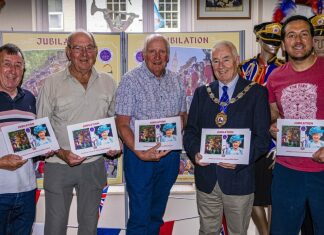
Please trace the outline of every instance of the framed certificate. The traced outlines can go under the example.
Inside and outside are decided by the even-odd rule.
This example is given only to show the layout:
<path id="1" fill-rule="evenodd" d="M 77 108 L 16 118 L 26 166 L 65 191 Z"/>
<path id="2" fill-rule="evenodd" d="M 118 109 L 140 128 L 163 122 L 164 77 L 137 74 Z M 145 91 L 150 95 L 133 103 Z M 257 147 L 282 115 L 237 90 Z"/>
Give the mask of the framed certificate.
<path id="1" fill-rule="evenodd" d="M 324 120 L 316 120 L 294 119 L 277 119 L 277 128 L 280 130 L 277 134 L 277 155 L 287 156 L 302 157 L 312 157 L 312 154 L 317 151 L 320 147 L 324 147 L 324 140 L 323 136 L 324 128 Z"/>
<path id="2" fill-rule="evenodd" d="M 53 130 L 48 118 L 46 116 L 45 118 L 37 119 L 31 121 L 19 123 L 13 125 L 5 126 L 1 128 L 8 152 L 9 153 L 20 155 L 23 159 L 27 159 L 44 154 L 50 151 L 59 149 L 59 146 Z"/>
<path id="3" fill-rule="evenodd" d="M 105 153 L 109 150 L 120 150 L 119 140 L 118 138 L 115 121 L 114 117 L 86 122 L 76 124 L 67 126 L 67 128 L 69 139 L 71 151 L 76 154 L 80 156 L 85 157 L 92 156 Z"/>
<path id="4" fill-rule="evenodd" d="M 208 163 L 219 163 L 221 162 L 225 163 L 240 164 L 249 164 L 250 143 L 251 133 L 249 129 L 202 129 L 202 135 L 201 140 L 200 153 L 203 157 L 201 162 Z"/>
<path id="5" fill-rule="evenodd" d="M 146 150 L 154 146 L 160 142 L 161 146 L 158 150 L 181 150 L 182 148 L 181 120 L 179 116 L 175 117 L 165 118 L 160 119 L 140 120 L 135 120 L 135 150 Z"/>

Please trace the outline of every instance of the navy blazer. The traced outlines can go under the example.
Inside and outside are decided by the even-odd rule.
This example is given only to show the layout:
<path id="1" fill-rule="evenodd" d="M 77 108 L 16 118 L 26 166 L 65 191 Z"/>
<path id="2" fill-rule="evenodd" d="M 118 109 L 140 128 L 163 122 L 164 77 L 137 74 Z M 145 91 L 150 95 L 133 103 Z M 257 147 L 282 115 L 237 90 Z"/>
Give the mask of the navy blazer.
<path id="1" fill-rule="evenodd" d="M 190 108 L 187 125 L 184 134 L 184 147 L 190 159 L 195 165 L 195 179 L 196 187 L 201 191 L 207 193 L 211 193 L 217 181 L 223 193 L 230 195 L 246 195 L 254 192 L 255 188 L 254 169 L 254 162 L 260 157 L 268 151 L 271 139 L 269 131 L 270 123 L 270 110 L 268 100 L 268 94 L 266 88 L 256 84 L 240 99 L 234 103 L 228 105 L 227 110 L 228 119 L 226 123 L 222 128 L 250 128 L 251 134 L 249 165 L 237 165 L 236 170 L 227 169 L 213 164 L 203 167 L 195 164 L 195 154 L 200 151 L 201 133 L 202 128 L 219 128 L 215 122 L 215 118 L 219 110 L 220 106 L 212 101 L 208 94 L 205 85 L 196 89 Z M 232 98 L 233 98 L 247 86 L 251 82 L 239 77 Z M 213 93 L 219 98 L 219 85 L 218 81 L 214 81 L 210 85 Z"/>

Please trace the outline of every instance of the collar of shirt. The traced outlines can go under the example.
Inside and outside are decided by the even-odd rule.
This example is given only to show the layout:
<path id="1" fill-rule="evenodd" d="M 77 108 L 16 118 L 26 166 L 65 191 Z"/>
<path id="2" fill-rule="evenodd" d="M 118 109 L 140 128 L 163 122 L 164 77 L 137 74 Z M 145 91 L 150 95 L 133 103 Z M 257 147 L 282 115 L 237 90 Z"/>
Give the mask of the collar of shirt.
<path id="1" fill-rule="evenodd" d="M 231 99 L 234 92 L 235 87 L 237 83 L 239 77 L 237 74 L 236 76 L 232 81 L 227 84 L 226 85 L 228 88 L 227 92 L 229 97 L 229 99 Z M 225 84 L 224 84 L 219 81 L 219 99 L 222 96 L 223 92 L 222 88 L 223 88 L 224 85 L 225 87 Z"/>
<path id="2" fill-rule="evenodd" d="M 144 60 L 141 66 L 145 73 L 145 76 L 151 78 L 157 79 L 157 78 L 148 68 L 145 62 Z M 165 67 L 165 71 L 163 75 L 162 73 L 161 79 L 162 79 L 166 77 L 169 77 L 167 76 L 166 76 L 168 72 L 168 71 Z"/>
<path id="3" fill-rule="evenodd" d="M 99 75 L 94 66 L 93 66 L 91 71 L 91 75 L 88 83 L 88 87 L 92 84 L 95 79 L 98 78 Z M 74 79 L 72 80 L 77 81 L 75 77 L 72 76 L 69 70 L 70 61 L 67 65 L 67 66 L 65 70 L 66 76 L 64 76 L 64 79 Z"/>
<path id="4" fill-rule="evenodd" d="M 13 99 L 16 100 L 17 100 L 21 98 L 25 95 L 25 93 L 23 89 L 19 87 L 17 87 L 17 94 L 15 98 Z"/>
<path id="5" fill-rule="evenodd" d="M 20 87 L 17 87 L 17 92 L 16 96 L 12 99 L 9 94 L 3 91 L 0 91 L 0 93 L 4 95 L 4 97 L 8 98 L 8 99 L 16 101 L 23 97 L 25 94 L 24 90 Z"/>

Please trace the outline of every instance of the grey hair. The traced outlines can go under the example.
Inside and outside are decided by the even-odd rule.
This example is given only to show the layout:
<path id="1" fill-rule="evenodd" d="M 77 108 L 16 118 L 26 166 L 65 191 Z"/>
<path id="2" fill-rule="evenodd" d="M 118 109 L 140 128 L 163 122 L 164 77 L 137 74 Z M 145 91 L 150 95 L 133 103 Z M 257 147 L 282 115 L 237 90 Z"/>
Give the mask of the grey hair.
<path id="1" fill-rule="evenodd" d="M 212 48 L 210 52 L 211 57 L 212 59 L 212 55 L 213 51 L 221 47 L 225 47 L 224 46 L 230 49 L 232 54 L 234 57 L 238 57 L 239 55 L 237 49 L 234 44 L 230 41 L 228 41 L 224 40 L 224 41 L 217 42 Z"/>
<path id="2" fill-rule="evenodd" d="M 164 41 L 167 49 L 167 53 L 169 56 L 170 52 L 170 45 L 168 39 L 164 36 L 160 34 L 152 34 L 148 35 L 145 39 L 143 50 L 143 52 L 144 54 L 147 50 L 147 48 L 150 42 L 157 39 L 160 39 Z"/>
<path id="3" fill-rule="evenodd" d="M 90 37 L 92 40 L 95 47 L 97 47 L 97 45 L 93 34 L 92 33 L 87 31 L 83 29 L 78 29 L 74 31 L 69 34 L 67 40 L 67 47 L 71 47 L 72 40 L 75 35 L 79 33 L 83 33 L 89 36 L 90 36 Z"/>

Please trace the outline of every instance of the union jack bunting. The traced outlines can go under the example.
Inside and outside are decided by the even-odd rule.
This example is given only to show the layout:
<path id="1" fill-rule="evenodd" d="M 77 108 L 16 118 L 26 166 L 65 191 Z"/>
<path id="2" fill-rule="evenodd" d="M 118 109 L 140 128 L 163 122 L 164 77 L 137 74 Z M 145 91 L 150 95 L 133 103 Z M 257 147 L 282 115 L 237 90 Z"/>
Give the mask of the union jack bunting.
<path id="1" fill-rule="evenodd" d="M 223 216 L 222 222 L 222 226 L 221 230 L 220 235 L 228 235 L 227 227 L 226 222 L 225 216 Z"/>
<path id="2" fill-rule="evenodd" d="M 105 186 L 103 190 L 101 195 L 101 199 L 98 212 L 98 217 L 100 217 L 101 212 L 106 198 L 109 186 L 107 186 L 109 185 Z"/>

